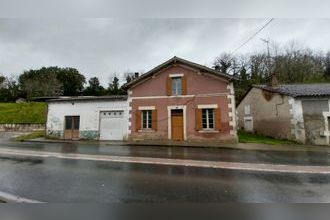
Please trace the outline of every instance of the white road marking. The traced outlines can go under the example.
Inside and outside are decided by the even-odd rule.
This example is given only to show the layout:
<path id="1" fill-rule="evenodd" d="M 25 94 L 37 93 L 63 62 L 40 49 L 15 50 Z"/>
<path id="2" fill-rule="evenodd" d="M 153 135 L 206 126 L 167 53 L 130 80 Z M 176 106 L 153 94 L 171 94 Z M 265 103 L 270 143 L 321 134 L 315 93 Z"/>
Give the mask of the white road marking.
<path id="1" fill-rule="evenodd" d="M 141 157 L 120 156 L 102 155 L 92 155 L 72 153 L 44 152 L 28 150 L 24 150 L 9 148 L 4 148 L 0 147 L 0 155 L 21 156 L 28 157 L 41 158 L 45 158 L 52 157 L 61 159 L 82 160 L 96 161 L 113 162 L 127 163 L 148 164 L 165 165 L 178 166 L 197 167 L 206 168 L 227 169 L 232 170 L 251 171 L 268 172 L 289 173 L 324 174 L 330 174 L 330 166 L 314 166 L 292 165 L 269 164 L 257 163 L 224 162 L 218 161 L 210 161 L 182 159 L 169 159 L 163 158 Z"/>
<path id="2" fill-rule="evenodd" d="M 33 200 L 26 198 L 15 195 L 9 193 L 3 192 L 0 191 L 0 199 L 8 203 L 41 203 L 40 201 L 34 200 Z"/>

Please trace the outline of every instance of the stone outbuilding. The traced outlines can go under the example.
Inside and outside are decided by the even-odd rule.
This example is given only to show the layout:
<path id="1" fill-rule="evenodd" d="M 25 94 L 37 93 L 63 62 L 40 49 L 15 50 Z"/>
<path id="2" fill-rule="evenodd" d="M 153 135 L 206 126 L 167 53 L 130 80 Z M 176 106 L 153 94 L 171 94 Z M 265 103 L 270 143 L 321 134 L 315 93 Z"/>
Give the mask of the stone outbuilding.
<path id="1" fill-rule="evenodd" d="M 307 143 L 317 145 L 330 145 L 330 84 L 295 84 L 274 86 L 260 85 L 254 85 L 247 93 L 237 107 L 238 125 L 240 129 L 272 137 L 297 141 L 303 143 Z"/>
<path id="2" fill-rule="evenodd" d="M 84 139 L 107 140 L 126 140 L 128 136 L 128 107 L 127 96 L 111 96 L 89 97 L 79 96 L 81 97 L 71 97 L 54 99 L 48 101 L 48 115 L 47 119 L 46 132 L 49 137 L 54 137 L 64 139 Z"/>

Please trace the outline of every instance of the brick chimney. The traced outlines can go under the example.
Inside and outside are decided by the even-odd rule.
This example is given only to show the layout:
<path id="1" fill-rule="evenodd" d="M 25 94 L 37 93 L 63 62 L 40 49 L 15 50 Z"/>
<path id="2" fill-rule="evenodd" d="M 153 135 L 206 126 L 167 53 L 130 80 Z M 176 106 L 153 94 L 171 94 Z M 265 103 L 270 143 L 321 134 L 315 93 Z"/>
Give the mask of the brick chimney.
<path id="1" fill-rule="evenodd" d="M 271 74 L 266 80 L 266 82 L 267 86 L 275 88 L 279 86 L 279 83 L 277 77 L 275 73 Z"/>

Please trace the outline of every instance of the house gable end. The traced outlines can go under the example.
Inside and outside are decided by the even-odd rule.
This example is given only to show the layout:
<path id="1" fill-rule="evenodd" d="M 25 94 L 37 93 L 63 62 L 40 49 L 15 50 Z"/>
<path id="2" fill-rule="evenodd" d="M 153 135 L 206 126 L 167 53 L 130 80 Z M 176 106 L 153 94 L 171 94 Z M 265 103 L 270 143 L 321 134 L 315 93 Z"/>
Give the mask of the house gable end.
<path id="1" fill-rule="evenodd" d="M 227 87 L 230 80 L 220 77 L 216 77 L 211 74 L 204 72 L 202 72 L 195 68 L 182 64 L 172 64 L 160 70 L 152 75 L 152 76 L 140 81 L 130 88 L 132 92 L 131 97 L 144 96 L 166 96 L 170 95 L 172 88 L 169 79 L 176 77 L 182 78 L 182 89 L 185 90 L 182 95 L 188 95 L 222 93 L 228 93 Z"/>

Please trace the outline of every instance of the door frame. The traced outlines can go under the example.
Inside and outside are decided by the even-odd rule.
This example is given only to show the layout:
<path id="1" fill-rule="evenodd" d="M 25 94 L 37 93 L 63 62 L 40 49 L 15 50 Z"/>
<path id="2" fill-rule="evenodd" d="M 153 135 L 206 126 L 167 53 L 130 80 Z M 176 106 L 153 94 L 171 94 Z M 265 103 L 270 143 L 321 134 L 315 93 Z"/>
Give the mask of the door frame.
<path id="1" fill-rule="evenodd" d="M 172 134 L 171 117 L 171 110 L 175 110 L 182 109 L 183 111 L 183 138 L 185 142 L 187 139 L 186 116 L 186 106 L 184 105 L 176 105 L 174 106 L 169 106 L 167 107 L 168 111 L 168 139 L 171 140 L 172 138 Z"/>
<path id="2" fill-rule="evenodd" d="M 74 140 L 78 139 L 79 141 L 80 137 L 80 127 L 81 123 L 80 119 L 80 115 L 65 115 L 64 118 L 64 126 L 63 135 L 63 139 L 68 140 Z M 71 117 L 71 129 L 66 129 L 66 121 L 67 117 Z M 74 129 L 74 125 L 75 125 L 73 117 L 74 119 L 76 116 L 79 120 L 79 126 L 78 130 L 76 129 Z M 65 136 L 66 131 L 71 131 L 71 135 L 70 139 L 66 139 Z M 78 137 L 76 138 L 73 137 L 73 133 L 74 131 L 78 132 Z"/>
<path id="3" fill-rule="evenodd" d="M 244 130 L 246 130 L 247 132 L 246 127 L 246 121 L 251 121 L 251 127 L 252 127 L 251 131 L 248 131 L 249 132 L 253 132 L 254 130 L 254 126 L 253 117 L 251 116 L 247 116 L 243 118 L 244 126 Z"/>

